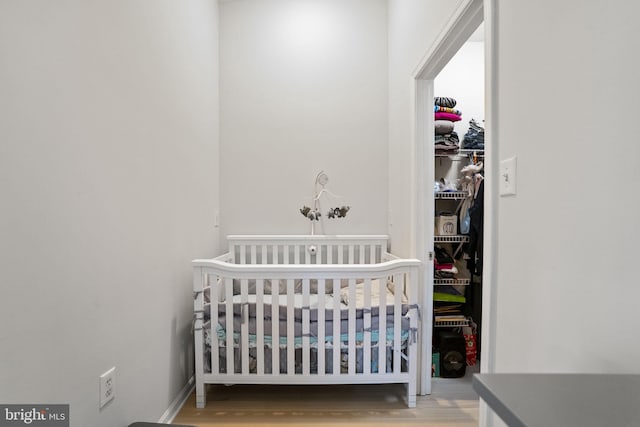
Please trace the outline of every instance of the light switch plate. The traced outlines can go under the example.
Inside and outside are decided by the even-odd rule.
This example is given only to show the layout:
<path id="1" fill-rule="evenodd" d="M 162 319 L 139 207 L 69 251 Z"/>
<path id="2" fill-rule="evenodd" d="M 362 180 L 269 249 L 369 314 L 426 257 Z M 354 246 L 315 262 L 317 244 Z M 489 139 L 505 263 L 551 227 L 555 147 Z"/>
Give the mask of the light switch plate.
<path id="1" fill-rule="evenodd" d="M 517 166 L 516 157 L 512 157 L 501 161 L 500 164 L 499 180 L 500 182 L 500 196 L 511 196 L 516 195 L 517 173 Z"/>

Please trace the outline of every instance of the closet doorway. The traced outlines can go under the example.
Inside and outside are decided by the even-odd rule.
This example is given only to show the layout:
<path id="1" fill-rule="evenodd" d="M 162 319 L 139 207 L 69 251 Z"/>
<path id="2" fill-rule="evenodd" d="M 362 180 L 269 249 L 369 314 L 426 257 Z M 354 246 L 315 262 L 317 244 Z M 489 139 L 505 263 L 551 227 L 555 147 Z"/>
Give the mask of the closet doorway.
<path id="1" fill-rule="evenodd" d="M 434 96 L 447 96 L 447 94 L 435 93 L 435 82 L 442 71 L 480 25 L 484 24 L 485 39 L 484 54 L 485 79 L 484 84 L 484 116 L 475 119 L 484 119 L 484 125 L 489 130 L 486 150 L 482 154 L 486 181 L 484 187 L 484 258 L 482 274 L 482 300 L 481 328 L 482 356 L 479 363 L 481 372 L 493 372 L 492 352 L 494 335 L 491 330 L 494 311 L 492 301 L 496 298 L 493 289 L 495 269 L 492 263 L 495 251 L 495 219 L 494 215 L 495 197 L 494 186 L 496 173 L 494 169 L 497 164 L 493 159 L 497 152 L 491 126 L 496 104 L 492 92 L 494 49 L 492 45 L 493 19 L 494 10 L 492 0 L 465 0 L 460 3 L 434 44 L 425 55 L 414 76 L 415 88 L 415 145 L 416 225 L 416 254 L 425 264 L 422 303 L 425 319 L 434 319 L 434 284 L 435 232 L 436 190 L 434 186 L 436 175 L 435 139 Z M 432 394 L 432 344 L 434 340 L 434 329 L 429 321 L 423 329 L 420 394 Z M 466 116 L 466 123 L 473 117 Z M 464 134 L 459 136 L 461 142 Z"/>

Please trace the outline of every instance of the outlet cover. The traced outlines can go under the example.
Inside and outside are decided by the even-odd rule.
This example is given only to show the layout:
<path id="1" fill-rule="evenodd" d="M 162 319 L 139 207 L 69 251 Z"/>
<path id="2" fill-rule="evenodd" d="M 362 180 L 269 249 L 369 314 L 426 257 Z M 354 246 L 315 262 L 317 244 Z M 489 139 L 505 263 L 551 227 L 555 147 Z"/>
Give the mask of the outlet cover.
<path id="1" fill-rule="evenodd" d="M 100 408 L 103 407 L 115 397 L 115 372 L 116 368 L 114 367 L 109 370 L 100 376 Z"/>

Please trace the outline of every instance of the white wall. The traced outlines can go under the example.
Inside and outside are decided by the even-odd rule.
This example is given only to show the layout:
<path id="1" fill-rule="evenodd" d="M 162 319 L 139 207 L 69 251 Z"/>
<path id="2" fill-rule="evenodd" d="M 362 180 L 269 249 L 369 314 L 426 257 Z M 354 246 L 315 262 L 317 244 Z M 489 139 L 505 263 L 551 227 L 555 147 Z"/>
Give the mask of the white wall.
<path id="1" fill-rule="evenodd" d="M 192 301 L 190 259 L 218 253 L 217 236 L 213 227 L 213 213 L 218 204 L 217 1 L 128 1 L 88 2 L 77 0 L 0 2 L 0 192 L 3 201 L 0 228 L 0 403 L 70 403 L 72 426 L 124 426 L 138 420 L 157 421 L 191 377 L 193 353 L 191 335 Z M 113 366 L 117 367 L 115 400 L 102 410 L 98 410 L 98 376 Z"/>
<path id="2" fill-rule="evenodd" d="M 323 212 L 338 204 L 350 204 L 351 210 L 345 219 L 325 221 L 324 234 L 386 233 L 388 181 L 387 143 L 387 5 L 385 0 L 246 0 L 221 3 L 220 51 L 221 137 L 221 195 L 222 201 L 221 226 L 222 234 L 281 233 L 310 233 L 310 221 L 298 213 L 301 206 L 310 204 L 315 176 L 323 169 L 329 177 L 328 189 L 344 198 L 323 200 Z"/>
<path id="3" fill-rule="evenodd" d="M 494 131 L 499 139 L 499 159 L 518 156 L 517 196 L 498 199 L 497 220 L 497 283 L 484 285 L 495 286 L 495 349 L 484 347 L 483 357 L 490 357 L 497 372 L 541 372 L 640 373 L 633 355 L 640 354 L 640 345 L 635 338 L 635 314 L 640 295 L 635 269 L 640 231 L 635 225 L 640 199 L 636 187 L 640 179 L 640 170 L 635 162 L 640 154 L 640 147 L 630 133 L 617 129 L 640 115 L 640 105 L 636 101 L 640 92 L 636 77 L 637 59 L 627 54 L 640 48 L 635 16 L 640 13 L 640 4 L 618 0 L 604 4 L 574 0 L 560 3 L 549 0 L 533 3 L 496 0 L 498 14 L 496 87 L 498 114 Z M 420 5 L 391 0 L 390 18 L 405 13 L 397 25 L 390 25 L 391 35 L 396 34 L 399 40 L 390 43 L 390 58 L 401 55 L 403 42 L 416 28 L 431 27 L 434 32 L 422 38 L 425 52 L 438 32 L 424 9 L 440 7 L 440 2 L 430 1 Z M 408 135 L 407 125 L 400 126 L 408 105 L 395 100 L 392 89 L 390 130 Z M 391 178 L 408 156 L 391 142 L 395 155 Z M 399 89 L 409 73 L 397 77 Z M 392 29 L 404 27 L 404 33 Z"/>
<path id="4" fill-rule="evenodd" d="M 462 120 L 454 123 L 454 130 L 458 135 L 461 147 L 464 137 L 468 130 L 471 119 L 475 119 L 479 124 L 483 126 L 485 97 L 484 93 L 485 86 L 484 77 L 484 43 L 480 41 L 470 41 L 464 44 L 438 75 L 434 81 L 434 90 L 435 96 L 451 97 L 457 100 L 456 108 L 462 112 Z M 461 177 L 460 170 L 469 163 L 467 159 L 459 159 L 452 161 L 445 157 L 436 159 L 435 166 L 436 170 L 435 179 L 445 178 L 451 182 L 455 182 Z"/>
<path id="5" fill-rule="evenodd" d="M 423 56 L 441 30 L 456 6 L 455 2 L 415 0 L 389 0 L 389 29 L 388 33 L 389 49 L 389 183 L 390 232 L 397 254 L 405 256 L 417 256 L 411 250 L 413 235 L 417 232 L 413 228 L 413 212 L 416 208 L 413 204 L 415 186 L 413 182 L 414 162 L 412 144 L 414 122 L 412 117 L 415 95 L 412 78 Z M 433 175 L 428 171 L 427 176 Z"/>
<path id="6" fill-rule="evenodd" d="M 640 294 L 636 269 L 640 229 L 636 226 L 640 195 L 637 190 L 640 174 L 637 162 L 640 152 L 638 140 L 624 128 L 640 114 L 637 58 L 627 54 L 640 48 L 636 18 L 640 12 L 640 3 L 617 0 L 608 3 L 571 1 L 561 3 L 545 0 L 535 4 L 501 1 L 499 5 L 498 44 L 499 158 L 518 157 L 518 196 L 499 199 L 499 238 L 495 366 L 497 371 L 640 373 L 640 369 L 632 355 L 640 353 L 635 321 Z"/>
<path id="7" fill-rule="evenodd" d="M 462 112 L 462 120 L 454 123 L 454 129 L 458 134 L 461 142 L 469 127 L 469 120 L 474 119 L 481 124 L 484 119 L 484 86 L 484 42 L 466 42 L 433 81 L 435 96 L 453 97 L 457 101 L 456 108 Z"/>

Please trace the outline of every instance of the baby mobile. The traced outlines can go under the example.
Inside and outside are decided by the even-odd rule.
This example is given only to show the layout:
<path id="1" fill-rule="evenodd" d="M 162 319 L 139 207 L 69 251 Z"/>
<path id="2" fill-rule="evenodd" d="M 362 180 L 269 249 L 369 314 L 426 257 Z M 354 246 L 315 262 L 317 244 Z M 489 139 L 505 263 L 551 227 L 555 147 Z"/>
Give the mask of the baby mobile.
<path id="1" fill-rule="evenodd" d="M 322 215 L 321 213 L 320 200 L 323 195 L 327 194 L 336 198 L 341 198 L 341 196 L 337 196 L 327 189 L 325 187 L 328 182 L 328 177 L 324 171 L 320 171 L 316 177 L 314 187 L 314 191 L 312 201 L 312 207 L 306 206 L 300 209 L 300 213 L 311 221 L 311 235 L 315 234 L 314 222 L 319 221 Z M 329 219 L 340 218 L 345 218 L 350 208 L 349 206 L 340 206 L 329 209 L 326 215 Z"/>

